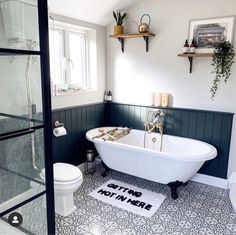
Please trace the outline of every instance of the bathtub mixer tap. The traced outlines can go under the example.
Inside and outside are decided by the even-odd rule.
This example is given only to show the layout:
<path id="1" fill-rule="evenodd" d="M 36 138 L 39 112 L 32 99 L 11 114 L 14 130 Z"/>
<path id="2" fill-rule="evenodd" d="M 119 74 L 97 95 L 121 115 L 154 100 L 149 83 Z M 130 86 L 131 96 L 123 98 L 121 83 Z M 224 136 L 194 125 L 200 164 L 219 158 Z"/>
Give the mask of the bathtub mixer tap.
<path id="1" fill-rule="evenodd" d="M 151 133 L 156 129 L 158 129 L 161 135 L 161 140 L 160 151 L 162 151 L 163 141 L 163 133 L 164 121 L 164 117 L 165 115 L 163 111 L 158 109 L 151 109 L 153 110 L 149 110 L 146 117 L 146 121 L 144 125 L 145 127 L 144 144 L 144 149 L 146 146 L 146 135 Z M 153 120 L 150 124 L 149 119 L 149 114 L 152 113 L 154 118 L 153 119 Z"/>

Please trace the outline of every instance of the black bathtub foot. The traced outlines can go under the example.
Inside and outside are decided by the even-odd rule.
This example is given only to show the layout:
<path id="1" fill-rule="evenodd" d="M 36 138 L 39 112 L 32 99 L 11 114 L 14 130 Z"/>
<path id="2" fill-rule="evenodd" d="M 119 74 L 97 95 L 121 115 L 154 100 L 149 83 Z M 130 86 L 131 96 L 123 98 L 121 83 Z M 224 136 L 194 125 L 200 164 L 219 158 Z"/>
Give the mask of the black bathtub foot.
<path id="1" fill-rule="evenodd" d="M 104 171 L 101 175 L 103 176 L 101 177 L 106 177 L 108 172 L 110 171 L 110 169 L 102 160 L 102 166 L 103 166 L 105 170 Z"/>
<path id="2" fill-rule="evenodd" d="M 184 183 L 179 181 L 174 181 L 176 182 L 171 182 L 167 184 L 170 188 L 171 190 L 171 195 L 172 199 L 176 200 L 178 197 L 177 188 L 183 185 L 184 185 Z"/>
<path id="3" fill-rule="evenodd" d="M 184 187 L 188 185 L 188 181 L 187 181 L 184 183 L 183 184 Z"/>

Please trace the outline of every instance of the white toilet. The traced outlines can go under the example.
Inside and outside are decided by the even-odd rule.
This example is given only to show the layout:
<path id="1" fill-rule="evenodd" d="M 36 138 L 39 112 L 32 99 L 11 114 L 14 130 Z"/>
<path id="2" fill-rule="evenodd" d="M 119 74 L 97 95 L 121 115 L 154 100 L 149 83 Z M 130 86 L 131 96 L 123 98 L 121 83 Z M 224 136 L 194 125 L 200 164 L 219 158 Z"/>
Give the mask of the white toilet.
<path id="1" fill-rule="evenodd" d="M 83 177 L 82 173 L 79 168 L 76 167 L 70 164 L 62 163 L 56 163 L 53 165 L 54 173 L 54 182 L 55 204 L 55 210 L 56 214 L 58 214 L 62 216 L 67 216 L 74 212 L 76 210 L 76 206 L 75 206 L 73 197 L 73 193 L 79 188 L 83 181 Z M 43 180 L 45 180 L 45 169 L 43 169 L 40 175 Z"/>

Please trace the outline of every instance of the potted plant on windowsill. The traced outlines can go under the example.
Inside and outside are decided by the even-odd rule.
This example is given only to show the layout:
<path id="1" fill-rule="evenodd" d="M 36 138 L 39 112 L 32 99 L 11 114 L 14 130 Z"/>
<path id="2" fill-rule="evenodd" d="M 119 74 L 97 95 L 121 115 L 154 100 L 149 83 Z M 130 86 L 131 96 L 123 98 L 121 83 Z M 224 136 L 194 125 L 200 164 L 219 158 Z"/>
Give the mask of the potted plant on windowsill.
<path id="1" fill-rule="evenodd" d="M 122 13 L 118 11 L 119 12 L 114 12 L 113 10 L 113 16 L 117 24 L 117 25 L 114 26 L 114 35 L 124 34 L 122 33 L 124 33 L 124 29 L 123 25 L 122 25 L 127 14 L 126 12 L 122 14 Z"/>
<path id="2" fill-rule="evenodd" d="M 212 60 L 212 64 L 211 64 L 214 68 L 215 77 L 213 81 L 213 84 L 210 91 L 211 91 L 211 96 L 212 100 L 213 100 L 217 92 L 220 81 L 221 80 L 223 79 L 225 83 L 227 82 L 231 74 L 231 67 L 234 62 L 234 58 L 235 54 L 233 46 L 229 41 L 223 41 L 225 42 L 218 43 L 215 48 Z"/>

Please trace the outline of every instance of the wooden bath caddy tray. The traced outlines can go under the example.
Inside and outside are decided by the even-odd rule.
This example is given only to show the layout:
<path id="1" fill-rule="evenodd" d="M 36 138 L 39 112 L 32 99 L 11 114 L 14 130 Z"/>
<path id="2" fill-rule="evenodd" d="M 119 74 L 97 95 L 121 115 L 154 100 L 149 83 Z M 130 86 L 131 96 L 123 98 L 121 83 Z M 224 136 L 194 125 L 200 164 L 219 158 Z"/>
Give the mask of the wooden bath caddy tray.
<path id="1" fill-rule="evenodd" d="M 103 129 L 99 129 L 99 133 L 100 132 L 102 133 L 98 135 L 93 137 L 93 139 L 97 138 L 101 139 L 105 141 L 116 141 L 121 138 L 129 134 L 131 129 L 129 128 L 125 128 L 124 130 L 116 128 L 109 130 L 105 132 Z"/>

